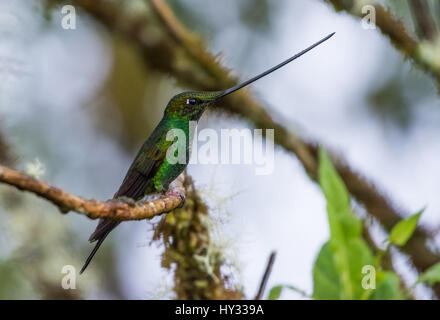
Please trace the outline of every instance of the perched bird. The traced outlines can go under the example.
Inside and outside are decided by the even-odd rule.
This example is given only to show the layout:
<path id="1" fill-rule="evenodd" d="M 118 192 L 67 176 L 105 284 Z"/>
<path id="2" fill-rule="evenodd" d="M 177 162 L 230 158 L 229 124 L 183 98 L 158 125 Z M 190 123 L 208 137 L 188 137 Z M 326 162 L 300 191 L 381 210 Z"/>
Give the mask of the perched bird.
<path id="1" fill-rule="evenodd" d="M 190 142 L 185 144 L 186 158 L 185 164 L 179 162 L 171 164 L 166 157 L 167 151 L 175 141 L 167 141 L 167 133 L 172 129 L 181 129 L 189 138 L 189 122 L 199 120 L 206 108 L 226 96 L 240 89 L 265 76 L 289 63 L 335 35 L 332 33 L 314 44 L 279 64 L 256 76 L 242 83 L 223 91 L 203 92 L 184 92 L 176 95 L 169 102 L 166 108 L 162 119 L 149 137 L 142 146 L 130 167 L 119 189 L 113 198 L 130 198 L 137 201 L 141 199 L 146 195 L 159 192 L 166 192 L 170 183 L 176 179 L 184 170 L 189 160 L 189 151 Z M 101 219 L 89 239 L 90 242 L 98 241 L 81 269 L 80 274 L 84 272 L 107 235 L 121 222 L 109 219 Z"/>

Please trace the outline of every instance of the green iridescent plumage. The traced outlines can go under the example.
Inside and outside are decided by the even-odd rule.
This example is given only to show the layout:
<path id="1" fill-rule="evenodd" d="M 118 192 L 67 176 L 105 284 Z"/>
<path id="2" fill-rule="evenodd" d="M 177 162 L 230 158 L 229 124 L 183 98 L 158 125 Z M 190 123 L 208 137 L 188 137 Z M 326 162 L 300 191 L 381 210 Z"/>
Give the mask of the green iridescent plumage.
<path id="1" fill-rule="evenodd" d="M 334 32 L 306 49 L 277 65 L 245 82 L 223 91 L 205 92 L 184 92 L 173 97 L 169 102 L 164 112 L 164 116 L 150 136 L 145 142 L 136 156 L 126 175 L 122 184 L 113 198 L 130 198 L 139 201 L 144 195 L 159 192 L 167 191 L 169 184 L 181 174 L 189 161 L 191 140 L 189 142 L 190 121 L 198 121 L 207 107 L 223 97 L 236 91 L 280 68 L 294 60 L 331 37 Z M 90 237 L 89 242 L 98 241 L 79 273 L 84 271 L 106 237 L 120 222 L 108 219 L 101 219 L 97 227 Z M 185 153 L 184 157 L 186 161 L 173 164 L 168 161 L 167 154 L 171 146 L 172 154 L 179 150 Z M 184 140 L 173 141 L 167 138 L 169 131 L 179 129 L 186 135 Z M 179 144 L 184 143 L 183 148 L 178 148 Z"/>

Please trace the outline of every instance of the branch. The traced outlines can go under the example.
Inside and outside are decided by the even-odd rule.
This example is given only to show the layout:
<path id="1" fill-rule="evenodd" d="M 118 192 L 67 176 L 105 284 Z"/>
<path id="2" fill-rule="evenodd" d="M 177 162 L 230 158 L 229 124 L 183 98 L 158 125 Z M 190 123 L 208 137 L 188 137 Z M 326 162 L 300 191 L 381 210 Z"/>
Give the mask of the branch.
<path id="1" fill-rule="evenodd" d="M 411 12 L 413 16 L 417 31 L 421 39 L 426 39 L 431 41 L 435 40 L 437 33 L 435 23 L 432 17 L 429 12 L 429 6 L 426 0 L 409 0 L 409 3 L 412 9 Z"/>
<path id="2" fill-rule="evenodd" d="M 178 195 L 165 195 L 156 200 L 146 201 L 139 201 L 132 205 L 116 199 L 104 202 L 93 199 L 88 200 L 83 198 L 66 192 L 59 188 L 52 186 L 25 173 L 13 170 L 0 165 L 0 182 L 6 183 L 19 189 L 31 192 L 51 202 L 58 207 L 63 214 L 72 211 L 85 215 L 91 219 L 106 218 L 123 221 L 130 220 L 135 220 L 150 219 L 158 215 L 169 212 L 183 205 L 185 194 L 185 190 L 183 187 L 184 174 L 180 175 L 170 186 L 170 190 L 175 191 Z"/>
<path id="3" fill-rule="evenodd" d="M 427 72 L 431 74 L 436 80 L 440 89 L 440 63 L 438 60 L 438 46 L 433 42 L 427 42 L 419 43 L 408 31 L 403 22 L 395 17 L 390 10 L 378 4 L 372 3 L 368 4 L 374 6 L 376 13 L 376 24 L 383 35 L 389 38 L 394 47 L 403 53 L 407 57 L 412 58 L 414 62 Z M 362 7 L 362 1 L 358 0 L 349 1 L 339 0 L 323 0 L 333 5 L 336 11 L 344 11 L 358 18 L 363 18 Z M 431 33 L 431 31 L 424 31 Z"/>
<path id="4" fill-rule="evenodd" d="M 398 276 L 399 280 L 400 286 L 404 292 L 410 292 L 409 299 L 412 300 L 416 300 L 413 294 L 406 284 L 401 275 L 395 268 L 393 264 L 391 253 L 389 250 L 382 255 L 380 266 L 385 270 L 388 270 L 393 272 Z M 368 221 L 362 220 L 362 235 L 364 239 L 372 251 L 374 256 L 376 256 L 380 253 L 381 249 L 373 238 L 370 226 L 370 224 L 366 222 Z"/>
<path id="5" fill-rule="evenodd" d="M 255 297 L 255 300 L 260 300 L 262 297 L 264 293 L 266 285 L 272 269 L 276 256 L 276 252 L 274 251 L 272 251 L 269 257 L 264 274 L 263 275 L 258 291 Z"/>

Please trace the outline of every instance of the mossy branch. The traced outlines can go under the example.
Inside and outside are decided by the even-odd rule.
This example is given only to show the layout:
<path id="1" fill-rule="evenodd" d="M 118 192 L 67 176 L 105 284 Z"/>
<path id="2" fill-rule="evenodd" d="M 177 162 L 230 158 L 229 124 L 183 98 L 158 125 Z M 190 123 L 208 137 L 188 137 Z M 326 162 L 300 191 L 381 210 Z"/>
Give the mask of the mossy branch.
<path id="1" fill-rule="evenodd" d="M 419 1 L 410 0 L 413 9 L 412 13 L 415 18 L 415 22 L 418 27 L 421 38 L 427 41 L 418 41 L 408 30 L 403 22 L 395 17 L 389 9 L 379 4 L 370 1 L 360 0 L 347 1 L 343 0 L 324 0 L 332 5 L 336 11 L 344 11 L 355 17 L 362 19 L 366 15 L 362 13 L 362 6 L 367 5 L 374 6 L 376 14 L 376 24 L 383 35 L 389 38 L 394 47 L 404 54 L 404 56 L 412 59 L 416 64 L 435 78 L 440 90 L 440 49 L 438 43 L 439 39 L 434 24 L 426 10 L 427 8 Z"/>
<path id="2" fill-rule="evenodd" d="M 61 189 L 48 184 L 25 173 L 20 172 L 0 165 L 0 182 L 8 184 L 17 188 L 17 189 L 31 192 L 51 202 L 58 207 L 63 214 L 72 211 L 82 214 L 92 219 L 107 218 L 121 221 L 134 220 L 150 219 L 154 217 L 171 211 L 183 205 L 185 197 L 185 190 L 183 187 L 184 174 L 178 177 L 170 186 L 170 190 L 174 190 L 175 194 L 164 195 L 158 199 L 149 201 L 139 201 L 132 205 L 117 199 L 111 200 L 105 202 L 93 199 L 86 199 L 69 193 Z"/>
<path id="3" fill-rule="evenodd" d="M 206 299 L 243 299 L 243 293 L 235 288 L 230 277 L 220 270 L 225 263 L 222 252 L 213 242 L 211 238 L 209 225 L 207 221 L 208 217 L 208 209 L 199 196 L 190 177 L 186 176 L 184 182 L 187 198 L 184 205 L 163 218 L 156 228 L 153 239 L 162 243 L 165 248 L 162 258 L 162 266 L 174 272 L 174 289 L 177 299 L 193 300 Z"/>

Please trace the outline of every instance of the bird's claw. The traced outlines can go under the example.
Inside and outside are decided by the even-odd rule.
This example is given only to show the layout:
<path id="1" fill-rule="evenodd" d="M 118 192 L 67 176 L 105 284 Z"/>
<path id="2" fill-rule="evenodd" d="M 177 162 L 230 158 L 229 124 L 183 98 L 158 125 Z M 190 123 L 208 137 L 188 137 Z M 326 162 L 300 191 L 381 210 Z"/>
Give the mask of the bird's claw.
<path id="1" fill-rule="evenodd" d="M 179 197 L 181 200 L 182 206 L 184 202 L 185 202 L 186 198 L 183 194 L 182 194 L 173 190 L 169 190 L 164 194 L 167 196 L 171 195 L 174 196 Z"/>

